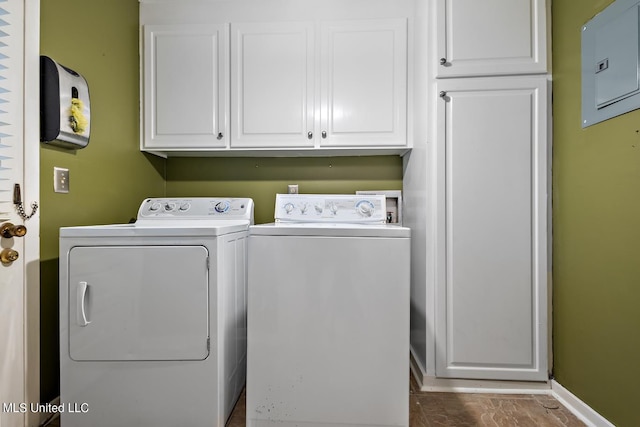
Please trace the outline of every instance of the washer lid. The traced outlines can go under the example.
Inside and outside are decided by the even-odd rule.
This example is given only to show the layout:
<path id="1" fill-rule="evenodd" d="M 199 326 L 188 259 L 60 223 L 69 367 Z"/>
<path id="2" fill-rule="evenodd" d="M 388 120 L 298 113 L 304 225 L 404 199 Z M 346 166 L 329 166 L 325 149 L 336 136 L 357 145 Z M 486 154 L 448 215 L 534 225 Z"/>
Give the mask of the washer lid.
<path id="1" fill-rule="evenodd" d="M 384 224 L 363 224 L 341 223 L 303 223 L 281 222 L 275 223 L 256 225 L 251 225 L 250 230 L 250 236 L 308 236 L 343 237 L 373 237 L 396 238 L 410 238 L 410 228 Z"/>

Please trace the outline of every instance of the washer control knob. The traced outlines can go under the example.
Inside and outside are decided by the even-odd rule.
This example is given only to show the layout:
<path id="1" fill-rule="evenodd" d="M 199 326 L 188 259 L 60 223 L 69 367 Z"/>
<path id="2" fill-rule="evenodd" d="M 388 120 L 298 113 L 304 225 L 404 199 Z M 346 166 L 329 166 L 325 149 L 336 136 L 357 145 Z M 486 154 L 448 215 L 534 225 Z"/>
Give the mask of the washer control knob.
<path id="1" fill-rule="evenodd" d="M 169 212 L 170 212 L 174 210 L 176 206 L 174 203 L 172 203 L 167 202 L 164 206 L 164 211 Z"/>
<path id="2" fill-rule="evenodd" d="M 371 217 L 373 214 L 375 209 L 374 204 L 367 200 L 361 200 L 363 201 L 359 201 L 356 205 L 356 211 L 362 216 L 367 217 Z"/>
<path id="3" fill-rule="evenodd" d="M 303 203 L 300 207 L 300 210 L 301 214 L 305 214 L 308 208 L 308 204 L 307 203 Z"/>
<path id="4" fill-rule="evenodd" d="M 182 202 L 179 208 L 180 211 L 185 211 L 189 210 L 191 206 L 190 203 L 186 202 L 183 203 Z"/>
<path id="5" fill-rule="evenodd" d="M 321 204 L 315 204 L 314 207 L 317 214 L 321 214 L 323 212 L 324 208 Z"/>
<path id="6" fill-rule="evenodd" d="M 161 204 L 158 202 L 154 202 L 150 205 L 149 210 L 152 212 L 158 211 L 161 207 Z"/>
<path id="7" fill-rule="evenodd" d="M 336 203 L 334 202 L 330 202 L 329 207 L 330 212 L 334 215 L 336 215 L 338 210 L 338 207 Z"/>

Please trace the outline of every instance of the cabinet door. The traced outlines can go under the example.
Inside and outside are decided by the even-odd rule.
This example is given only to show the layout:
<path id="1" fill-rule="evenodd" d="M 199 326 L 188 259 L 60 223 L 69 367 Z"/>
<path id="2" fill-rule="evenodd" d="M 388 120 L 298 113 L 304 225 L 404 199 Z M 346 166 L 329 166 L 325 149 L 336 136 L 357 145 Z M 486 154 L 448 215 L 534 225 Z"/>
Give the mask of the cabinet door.
<path id="1" fill-rule="evenodd" d="M 442 98 L 438 101 L 438 136 L 437 155 L 439 190 L 438 249 L 436 297 L 436 373 L 439 377 L 517 380 L 547 380 L 547 124 L 547 83 L 544 76 L 521 78 L 456 79 L 440 81 L 437 86 Z"/>
<path id="2" fill-rule="evenodd" d="M 251 147 L 258 148 L 281 147 L 313 147 L 314 87 L 314 41 L 313 24 L 305 22 L 291 22 L 289 23 L 258 23 L 232 24 L 232 41 L 231 45 L 232 59 L 231 67 L 232 81 L 231 101 L 233 114 L 231 148 Z"/>
<path id="3" fill-rule="evenodd" d="M 471 0 L 437 0 L 437 48 L 438 54 L 437 77 L 545 73 L 546 69 L 546 19 L 545 0 L 487 0 L 483 1 Z"/>
<path id="4" fill-rule="evenodd" d="M 144 120 L 143 149 L 158 149 L 173 148 L 180 149 L 224 147 L 226 143 L 226 122 L 228 91 L 228 75 L 226 69 L 228 50 L 227 25 L 145 25 L 144 30 L 144 80 L 143 84 L 144 96 Z"/>
<path id="5" fill-rule="evenodd" d="M 349 21 L 322 23 L 321 62 L 321 138 L 320 145 L 330 147 L 406 145 L 407 125 L 407 25 L 404 19 L 391 20 Z"/>

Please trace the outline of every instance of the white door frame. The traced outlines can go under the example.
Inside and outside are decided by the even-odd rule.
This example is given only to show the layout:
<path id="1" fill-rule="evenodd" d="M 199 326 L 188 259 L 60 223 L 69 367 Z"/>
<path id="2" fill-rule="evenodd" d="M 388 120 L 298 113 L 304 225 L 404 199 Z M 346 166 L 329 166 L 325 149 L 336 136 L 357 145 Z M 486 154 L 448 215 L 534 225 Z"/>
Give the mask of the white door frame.
<path id="1" fill-rule="evenodd" d="M 40 128 L 39 124 L 40 104 L 40 0 L 20 0 L 25 3 L 24 34 L 25 51 L 24 126 L 24 187 L 23 200 L 28 208 L 34 200 L 40 200 Z M 25 402 L 40 402 L 40 216 L 38 211 L 29 221 L 30 227 L 24 250 L 25 270 L 25 366 Z M 25 425 L 31 427 L 40 426 L 41 419 L 49 415 L 41 413 L 28 413 Z"/>
<path id="2" fill-rule="evenodd" d="M 30 403 L 40 403 L 40 382 L 39 307 L 40 303 L 39 216 L 37 212 L 25 224 L 29 230 L 23 238 L 3 239 L 3 246 L 12 247 L 19 251 L 19 259 L 12 263 L 0 266 L 0 284 L 6 292 L 3 299 L 4 306 L 11 309 L 0 312 L 0 320 L 7 320 L 3 325 L 11 330 L 6 332 L 0 345 L 6 348 L 0 359 L 0 391 L 3 397 L 0 410 L 0 427 L 39 426 L 41 413 L 30 411 Z M 3 109 L 9 112 L 3 116 L 10 119 L 5 136 L 7 155 L 3 160 L 10 168 L 3 170 L 2 202 L 3 219 L 16 224 L 24 223 L 11 201 L 14 182 L 21 184 L 22 199 L 27 214 L 31 213 L 31 204 L 39 198 L 39 74 L 40 0 L 11 0 L 1 5 L 11 12 L 2 18 L 8 25 L 4 26 L 6 49 L 11 54 L 3 61 L 10 66 L 6 74 L 18 70 L 17 78 L 11 82 L 13 76 L 6 81 L 10 90 L 5 97 L 14 104 L 5 104 Z M 27 405 L 10 411 L 4 403 L 22 404 Z"/>

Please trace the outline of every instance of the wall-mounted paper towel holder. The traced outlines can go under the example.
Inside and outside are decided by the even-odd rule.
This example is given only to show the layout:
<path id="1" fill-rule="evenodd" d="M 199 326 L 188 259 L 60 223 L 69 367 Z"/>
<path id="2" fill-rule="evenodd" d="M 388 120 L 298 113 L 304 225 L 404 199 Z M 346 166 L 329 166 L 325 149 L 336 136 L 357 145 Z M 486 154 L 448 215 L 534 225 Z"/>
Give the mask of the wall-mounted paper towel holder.
<path id="1" fill-rule="evenodd" d="M 90 129 L 90 102 L 87 81 L 78 73 L 57 63 L 52 59 L 46 56 L 40 56 L 40 140 L 45 143 L 71 149 L 78 149 L 86 147 L 89 143 Z"/>

